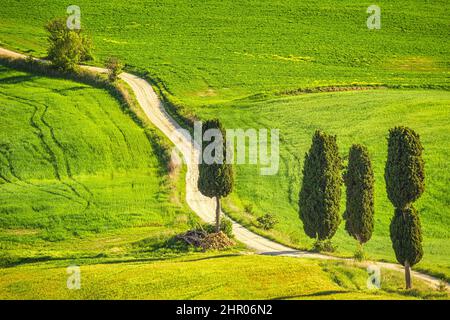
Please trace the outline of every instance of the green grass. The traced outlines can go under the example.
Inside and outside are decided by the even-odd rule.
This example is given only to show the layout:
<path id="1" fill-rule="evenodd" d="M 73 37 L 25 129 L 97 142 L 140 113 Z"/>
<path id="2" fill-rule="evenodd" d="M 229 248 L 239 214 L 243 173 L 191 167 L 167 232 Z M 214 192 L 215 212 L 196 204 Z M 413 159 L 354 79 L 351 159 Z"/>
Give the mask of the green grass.
<path id="1" fill-rule="evenodd" d="M 105 91 L 67 80 L 51 79 L 0 67 L 0 114 L 2 129 L 0 133 L 0 242 L 2 254 L 30 258 L 48 255 L 53 243 L 76 239 L 80 241 L 86 236 L 131 228 L 146 228 L 150 235 L 163 237 L 186 229 L 196 218 L 178 198 L 182 195 L 173 191 L 174 185 L 182 178 L 180 173 L 177 178 L 170 179 L 160 162 L 161 150 L 155 149 L 156 133 L 135 123 L 121 105 Z M 68 251 L 77 250 L 74 244 Z"/>
<path id="2" fill-rule="evenodd" d="M 336 1 L 327 0 L 302 2 L 294 0 L 263 1 L 249 0 L 236 2 L 212 0 L 190 3 L 173 0 L 153 1 L 134 0 L 130 1 L 118 0 L 103 2 L 81 0 L 77 2 L 81 9 L 82 25 L 92 36 L 95 46 L 94 54 L 100 62 L 110 55 L 119 56 L 131 67 L 147 73 L 159 83 L 173 100 L 189 106 L 223 102 L 255 94 L 262 94 L 308 87 L 358 84 L 363 85 L 382 84 L 404 86 L 448 86 L 450 48 L 447 39 L 450 26 L 446 13 L 450 8 L 449 1 L 378 1 L 382 14 L 382 29 L 370 30 L 366 27 L 367 7 L 374 2 Z M 46 36 L 43 26 L 52 17 L 65 15 L 69 1 L 21 1 L 5 0 L 0 15 L 0 44 L 39 55 L 45 55 Z"/>
<path id="3" fill-rule="evenodd" d="M 450 278 L 450 265 L 448 259 L 450 248 L 448 244 L 450 223 L 448 186 L 450 168 L 447 160 L 450 155 L 448 145 L 450 110 L 450 95 L 448 91 L 373 90 L 360 92 L 320 93 L 262 101 L 247 100 L 236 104 L 193 109 L 204 118 L 219 116 L 228 128 L 280 128 L 280 169 L 276 176 L 259 176 L 259 167 L 254 165 L 235 165 L 237 179 L 235 192 L 227 206 L 228 212 L 235 218 L 256 230 L 256 217 L 268 212 L 275 214 L 279 222 L 273 231 L 266 234 L 285 243 L 302 248 L 311 248 L 313 241 L 305 235 L 298 214 L 298 194 L 300 187 L 304 155 L 310 147 L 312 135 L 317 128 L 336 135 L 342 157 L 346 160 L 351 143 L 361 143 L 367 145 L 371 156 L 375 174 L 375 224 L 374 237 L 365 245 L 369 258 L 396 261 L 389 237 L 389 225 L 393 212 L 393 207 L 387 199 L 383 174 L 387 153 L 387 129 L 397 125 L 408 125 L 419 133 L 425 150 L 424 155 L 426 166 L 426 191 L 415 205 L 420 212 L 424 237 L 424 258 L 417 268 Z M 356 249 L 356 242 L 347 235 L 342 224 L 333 241 L 338 247 L 337 254 L 351 256 Z M 249 216 L 241 208 L 247 203 L 254 203 L 255 214 Z M 341 212 L 346 207 L 342 201 Z"/>
<path id="4" fill-rule="evenodd" d="M 368 290 L 366 286 L 367 274 L 365 270 L 349 264 L 283 257 L 269 257 L 263 256 L 210 253 L 210 254 L 193 254 L 185 257 L 154 261 L 150 259 L 130 259 L 79 261 L 65 261 L 30 264 L 13 268 L 0 269 L 0 299 L 162 299 L 342 299 L 446 299 L 447 295 L 436 291 L 419 281 L 415 282 L 415 291 L 402 291 L 403 279 L 399 272 L 382 272 L 382 290 Z M 81 275 L 81 290 L 68 290 L 66 286 L 67 276 L 66 267 L 75 262 L 80 265 Z"/>

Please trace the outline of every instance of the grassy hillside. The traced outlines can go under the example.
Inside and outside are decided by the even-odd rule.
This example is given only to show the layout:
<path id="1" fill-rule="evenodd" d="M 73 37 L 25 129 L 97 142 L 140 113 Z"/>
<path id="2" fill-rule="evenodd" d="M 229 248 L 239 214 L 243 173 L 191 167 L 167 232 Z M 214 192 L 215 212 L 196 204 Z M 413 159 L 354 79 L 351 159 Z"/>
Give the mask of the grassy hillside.
<path id="1" fill-rule="evenodd" d="M 45 78 L 0 67 L 0 114 L 2 130 L 0 134 L 0 243 L 3 255 L 25 256 L 29 258 L 45 255 L 47 249 L 51 251 L 51 242 L 69 239 L 82 239 L 86 235 L 133 227 L 150 228 L 153 235 L 175 232 L 187 228 L 190 220 L 194 219 L 172 191 L 171 182 L 158 158 L 158 151 L 153 148 L 156 137 L 153 133 L 137 125 L 124 111 L 117 101 L 105 91 L 70 81 Z"/>
<path id="2" fill-rule="evenodd" d="M 278 174 L 273 176 L 259 176 L 259 167 L 252 165 L 237 165 L 237 184 L 234 202 L 239 204 L 254 203 L 255 215 L 248 215 L 230 203 L 228 209 L 232 216 L 256 228 L 256 217 L 267 212 L 272 212 L 277 216 L 279 223 L 270 235 L 286 243 L 303 248 L 310 248 L 313 241 L 305 236 L 298 214 L 298 201 L 304 156 L 310 147 L 313 134 L 317 127 L 337 136 L 341 155 L 346 160 L 351 143 L 361 143 L 367 145 L 372 158 L 375 175 L 375 230 L 373 239 L 366 245 L 370 257 L 395 261 L 394 255 L 389 237 L 389 224 L 394 210 L 386 195 L 384 179 L 384 168 L 387 155 L 387 135 L 389 128 L 398 125 L 406 125 L 415 129 L 420 135 L 425 149 L 424 156 L 426 167 L 426 191 L 417 203 L 423 225 L 425 254 L 423 260 L 417 267 L 430 270 L 450 276 L 450 266 L 448 259 L 450 248 L 448 244 L 450 223 L 448 186 L 450 167 L 447 160 L 450 155 L 447 139 L 450 133 L 450 93 L 446 91 L 373 90 L 362 92 L 320 93 L 263 101 L 243 101 L 237 104 L 195 109 L 196 113 L 206 118 L 219 116 L 229 128 L 280 128 L 280 169 Z M 352 254 L 355 249 L 355 241 L 346 234 L 342 223 L 341 228 L 335 238 L 339 254 Z M 341 211 L 345 209 L 344 196 Z"/>
<path id="3" fill-rule="evenodd" d="M 317 261 L 283 257 L 270 257 L 250 255 L 243 256 L 239 255 L 212 253 L 214 254 L 191 255 L 187 257 L 155 261 L 151 259 L 137 259 L 95 260 L 81 262 L 81 290 L 67 290 L 66 285 L 67 277 L 66 268 L 69 262 L 65 261 L 26 265 L 8 269 L 0 269 L 0 299 L 28 298 L 33 299 L 398 299 L 446 299 L 446 294 L 434 291 L 419 281 L 415 282 L 416 291 L 406 292 L 400 289 L 403 281 L 401 274 L 397 272 L 382 272 L 382 290 L 368 290 L 366 286 L 367 274 L 364 269 L 342 263 Z"/>
<path id="4" fill-rule="evenodd" d="M 102 2 L 81 0 L 76 2 L 81 9 L 82 24 L 92 35 L 95 46 L 94 53 L 100 61 L 109 55 L 117 55 L 130 65 L 149 72 L 150 76 L 164 83 L 166 93 L 188 106 L 227 101 L 253 94 L 290 90 L 307 87 L 359 84 L 379 84 L 425 86 L 448 86 L 450 48 L 447 40 L 450 24 L 445 13 L 450 9 L 450 3 L 444 0 L 438 1 L 376 1 L 382 12 L 382 29 L 368 31 L 366 8 L 374 3 L 370 1 L 310 1 L 282 0 L 270 1 L 248 0 L 238 2 L 213 0 L 191 3 L 174 0 L 153 1 L 135 0 L 131 1 L 117 0 Z M 5 0 L 0 13 L 0 44 L 39 55 L 45 54 L 46 43 L 43 25 L 52 17 L 65 15 L 69 1 L 28 0 L 24 1 Z"/>
<path id="5" fill-rule="evenodd" d="M 395 261 L 387 229 L 394 210 L 386 198 L 383 175 L 387 130 L 394 125 L 409 125 L 419 133 L 425 148 L 426 174 L 426 192 L 417 203 L 423 225 L 425 257 L 417 268 L 450 279 L 449 213 L 448 166 L 450 47 L 448 40 L 450 24 L 445 13 L 450 7 L 449 1 L 381 1 L 382 30 L 368 30 L 366 9 L 373 2 L 337 1 L 224 1 L 212 0 L 195 3 L 181 3 L 175 0 L 152 1 L 120 0 L 99 3 L 81 0 L 82 24 L 93 37 L 97 65 L 110 55 L 118 56 L 128 64 L 127 68 L 144 74 L 158 85 L 171 101 L 185 106 L 177 110 L 185 115 L 194 113 L 201 118 L 218 117 L 231 128 L 279 128 L 281 136 L 281 168 L 277 176 L 260 176 L 255 166 L 237 166 L 237 189 L 225 205 L 227 211 L 235 218 L 254 229 L 256 216 L 268 212 L 274 213 L 279 221 L 274 230 L 265 234 L 282 242 L 307 249 L 313 242 L 305 236 L 296 211 L 304 153 L 308 150 L 313 132 L 318 128 L 337 135 L 341 153 L 345 158 L 351 143 L 366 143 L 372 156 L 376 178 L 376 215 L 374 236 L 367 246 L 368 257 Z M 0 207 L 1 247 L 12 254 L 21 247 L 20 255 L 42 256 L 43 247 L 35 248 L 32 244 L 56 241 L 52 255 L 85 255 L 69 245 L 75 239 L 119 232 L 128 244 L 141 239 L 144 233 L 151 232 L 149 243 L 157 243 L 187 226 L 192 218 L 179 204 L 170 204 L 171 191 L 166 177 L 159 172 L 161 165 L 152 150 L 149 135 L 121 112 L 119 106 L 106 93 L 72 82 L 51 80 L 6 70 L 1 75 L 9 80 L 0 81 L 0 93 L 2 127 L 0 151 L 1 185 Z M 48 19 L 66 14 L 67 1 L 5 1 L 0 14 L 0 45 L 45 57 L 46 37 L 43 26 Z M 300 95 L 305 87 L 378 86 L 393 88 L 415 87 L 415 90 L 380 90 Z M 356 245 L 341 227 L 335 238 L 339 255 L 351 255 Z M 35 267 L 3 271 L 19 282 L 23 270 L 24 288 L 41 286 L 26 277 Z M 247 203 L 255 204 L 255 215 L 245 214 L 241 208 Z M 92 274 L 108 265 L 90 266 Z M 271 291 L 266 297 L 285 296 Z M 108 254 L 120 249 L 113 246 L 107 249 Z M 174 270 L 183 270 L 185 264 L 175 265 Z M 223 296 L 228 294 L 222 289 L 217 290 Z M 99 249 L 91 255 L 105 253 Z M 8 291 L 13 297 L 15 288 Z M 215 297 L 207 294 L 198 297 Z"/>

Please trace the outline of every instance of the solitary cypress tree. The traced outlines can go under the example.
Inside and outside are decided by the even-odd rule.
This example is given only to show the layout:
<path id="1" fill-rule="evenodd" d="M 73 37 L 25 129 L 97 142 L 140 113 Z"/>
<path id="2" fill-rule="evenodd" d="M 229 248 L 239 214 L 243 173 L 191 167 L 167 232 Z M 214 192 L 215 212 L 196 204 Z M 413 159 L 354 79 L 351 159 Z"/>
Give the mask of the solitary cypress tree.
<path id="1" fill-rule="evenodd" d="M 299 196 L 299 216 L 303 223 L 304 230 L 307 235 L 320 241 L 331 239 L 336 232 L 340 222 L 339 209 L 340 203 L 342 179 L 340 171 L 342 166 L 336 141 L 336 136 L 331 136 L 317 130 L 313 136 L 311 148 L 305 156 L 303 172 L 303 181 Z"/>
<path id="2" fill-rule="evenodd" d="M 212 119 L 214 120 L 209 120 L 203 123 L 202 130 L 202 138 L 205 132 L 210 129 L 218 129 L 221 133 L 221 141 L 217 141 L 223 145 L 222 151 L 223 153 L 221 157 L 217 157 L 217 160 L 210 164 L 208 164 L 203 161 L 199 164 L 199 169 L 198 190 L 204 195 L 211 198 L 215 197 L 216 201 L 216 232 L 219 232 L 220 228 L 220 215 L 221 209 L 220 198 L 228 195 L 232 191 L 234 182 L 232 165 L 226 163 L 226 140 L 225 131 L 218 119 Z M 208 144 L 202 140 L 202 153 Z M 212 155 L 214 156 L 214 151 Z"/>
<path id="3" fill-rule="evenodd" d="M 348 233 L 358 241 L 360 245 L 364 244 L 371 238 L 374 225 L 374 175 L 367 148 L 361 145 L 354 145 L 350 148 L 349 155 L 349 159 L 347 171 L 344 176 L 344 180 L 346 187 L 346 210 L 343 217 L 346 221 L 345 228 Z"/>
<path id="4" fill-rule="evenodd" d="M 389 131 L 388 148 L 388 155 L 385 170 L 385 178 L 388 197 L 396 209 L 390 228 L 390 234 L 393 247 L 398 262 L 404 266 L 405 270 L 405 280 L 407 289 L 411 289 L 411 281 L 410 268 L 421 260 L 423 255 L 421 229 L 418 213 L 411 204 L 420 197 L 424 191 L 425 186 L 424 181 L 424 162 L 422 156 L 423 148 L 420 141 L 419 135 L 409 128 L 403 127 L 395 127 Z"/>

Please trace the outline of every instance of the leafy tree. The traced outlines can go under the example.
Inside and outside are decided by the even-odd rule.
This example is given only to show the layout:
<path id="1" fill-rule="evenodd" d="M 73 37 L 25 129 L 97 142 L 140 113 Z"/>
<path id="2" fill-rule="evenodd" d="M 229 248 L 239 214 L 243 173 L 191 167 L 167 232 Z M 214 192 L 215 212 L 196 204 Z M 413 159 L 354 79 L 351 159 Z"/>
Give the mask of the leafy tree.
<path id="1" fill-rule="evenodd" d="M 106 62 L 106 66 L 109 72 L 108 73 L 108 77 L 110 82 L 115 82 L 118 78 L 120 74 L 123 70 L 123 65 L 121 61 L 118 58 L 114 57 L 109 57 L 107 61 Z"/>
<path id="2" fill-rule="evenodd" d="M 389 130 L 388 149 L 388 155 L 385 170 L 385 178 L 387 194 L 389 199 L 396 208 L 404 208 L 408 206 L 421 196 L 425 188 L 424 179 L 424 162 L 422 156 L 423 148 L 420 141 L 419 135 L 409 128 L 405 127 L 396 127 Z"/>
<path id="3" fill-rule="evenodd" d="M 355 238 L 361 245 L 365 243 L 371 238 L 374 226 L 374 175 L 370 159 L 367 148 L 364 146 L 355 144 L 351 147 L 349 153 L 349 159 L 347 171 L 344 176 L 344 180 L 346 187 L 346 210 L 344 214 L 345 224 L 345 228 L 349 235 Z"/>
<path id="4" fill-rule="evenodd" d="M 421 242 L 422 242 L 421 227 L 418 212 L 411 204 L 420 197 L 424 191 L 425 186 L 424 179 L 424 162 L 422 156 L 423 148 L 420 141 L 419 135 L 409 128 L 403 127 L 396 127 L 389 130 L 388 147 L 388 155 L 385 170 L 385 178 L 388 197 L 395 207 L 395 213 L 390 228 L 390 234 L 392 243 L 398 262 L 404 266 L 405 270 L 405 280 L 407 289 L 411 289 L 411 279 L 410 268 L 421 260 L 423 253 Z"/>
<path id="5" fill-rule="evenodd" d="M 227 151 L 225 131 L 218 119 L 212 119 L 214 120 L 209 120 L 203 123 L 202 130 L 202 136 L 203 138 L 205 132 L 210 129 L 218 129 L 221 134 L 220 141 L 216 142 L 222 145 L 222 150 L 223 154 L 216 157 L 212 164 L 208 164 L 203 160 L 199 165 L 199 169 L 198 190 L 204 195 L 211 198 L 215 197 L 216 201 L 216 232 L 220 232 L 220 217 L 221 207 L 220 198 L 226 196 L 231 193 L 234 184 L 233 169 L 231 164 L 226 163 L 226 149 Z M 202 152 L 206 149 L 207 144 L 202 138 Z M 214 151 L 211 155 L 215 156 Z"/>
<path id="6" fill-rule="evenodd" d="M 405 269 L 405 280 L 407 289 L 411 289 L 411 276 L 410 271 L 411 267 L 418 263 L 421 259 L 423 255 L 422 242 L 421 225 L 417 211 L 412 206 L 405 209 L 395 209 L 395 214 L 390 226 L 390 236 L 397 260 Z"/>
<path id="7" fill-rule="evenodd" d="M 48 39 L 49 43 L 48 54 L 48 58 L 56 68 L 66 71 L 75 70 L 79 63 L 85 61 L 92 59 L 91 51 L 92 47 L 91 40 L 86 35 L 82 33 L 81 29 L 77 30 L 72 30 L 66 27 L 66 18 L 62 17 L 60 18 L 56 18 L 48 22 L 45 27 L 49 34 Z"/>
<path id="8" fill-rule="evenodd" d="M 299 216 L 303 223 L 303 227 L 306 234 L 311 238 L 315 238 L 319 241 L 328 240 L 334 236 L 340 223 L 339 209 L 340 203 L 342 179 L 340 171 L 342 166 L 341 158 L 340 158 L 336 141 L 336 136 L 330 136 L 320 131 L 316 131 L 312 139 L 312 144 L 310 150 L 305 156 L 303 172 L 303 181 L 299 196 Z"/>

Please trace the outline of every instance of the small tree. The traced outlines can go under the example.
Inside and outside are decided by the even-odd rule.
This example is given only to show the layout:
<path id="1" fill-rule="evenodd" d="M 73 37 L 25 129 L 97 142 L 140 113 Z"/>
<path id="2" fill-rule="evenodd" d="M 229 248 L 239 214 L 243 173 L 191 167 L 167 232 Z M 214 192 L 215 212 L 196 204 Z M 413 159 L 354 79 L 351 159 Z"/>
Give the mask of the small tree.
<path id="1" fill-rule="evenodd" d="M 66 71 L 75 69 L 80 62 L 86 61 L 92 59 L 91 51 L 92 47 L 91 41 L 87 36 L 82 33 L 81 29 L 77 30 L 72 30 L 66 27 L 66 18 L 62 17 L 60 18 L 56 18 L 48 22 L 45 27 L 49 33 L 48 40 L 50 45 L 48 49 L 48 58 L 56 68 Z"/>
<path id="2" fill-rule="evenodd" d="M 106 62 L 106 66 L 108 70 L 108 77 L 110 82 L 115 82 L 118 78 L 120 74 L 123 70 L 123 65 L 121 61 L 118 58 L 114 57 L 109 57 Z"/>
<path id="3" fill-rule="evenodd" d="M 234 180 L 232 166 L 231 164 L 226 163 L 226 149 L 227 151 L 225 131 L 218 119 L 212 119 L 214 120 L 209 120 L 203 123 L 202 130 L 202 137 L 204 137 L 205 132 L 211 129 L 216 129 L 220 131 L 221 135 L 220 140 L 214 142 L 222 146 L 222 155 L 215 158 L 214 162 L 209 164 L 205 162 L 205 158 L 199 165 L 199 169 L 198 190 L 204 195 L 211 198 L 215 197 L 216 201 L 216 232 L 220 232 L 220 217 L 221 207 L 220 198 L 229 195 L 233 188 Z M 208 146 L 202 138 L 202 154 L 205 149 Z"/>
<path id="4" fill-rule="evenodd" d="M 305 156 L 303 172 L 303 181 L 299 196 L 299 216 L 303 223 L 304 230 L 307 235 L 320 241 L 331 239 L 335 234 L 340 223 L 339 209 L 340 203 L 342 179 L 340 171 L 342 166 L 341 159 L 338 152 L 338 147 L 336 141 L 336 136 L 330 136 L 320 131 L 316 131 L 312 140 L 312 145 L 309 151 Z"/>
<path id="5" fill-rule="evenodd" d="M 344 176 L 344 180 L 346 187 L 346 210 L 344 214 L 345 224 L 345 228 L 349 235 L 356 239 L 359 243 L 361 253 L 362 251 L 362 245 L 371 238 L 374 226 L 374 175 L 370 159 L 367 148 L 361 145 L 354 145 L 350 148 L 349 155 L 349 159 L 347 171 Z"/>
<path id="6" fill-rule="evenodd" d="M 261 216 L 256 219 L 259 227 L 265 230 L 272 230 L 276 223 L 278 222 L 274 214 L 270 213 L 267 213 L 262 216 Z"/>
<path id="7" fill-rule="evenodd" d="M 388 155 L 385 170 L 385 178 L 388 197 L 395 207 L 395 213 L 390 228 L 390 234 L 393 247 L 398 262 L 404 266 L 405 270 L 405 280 L 407 289 L 411 288 L 411 279 L 410 268 L 420 261 L 423 255 L 422 244 L 421 227 L 418 212 L 411 204 L 420 197 L 424 191 L 425 186 L 424 181 L 424 162 L 422 158 L 422 154 L 423 148 L 420 141 L 419 135 L 409 128 L 403 127 L 395 127 L 389 131 L 388 146 Z"/>

